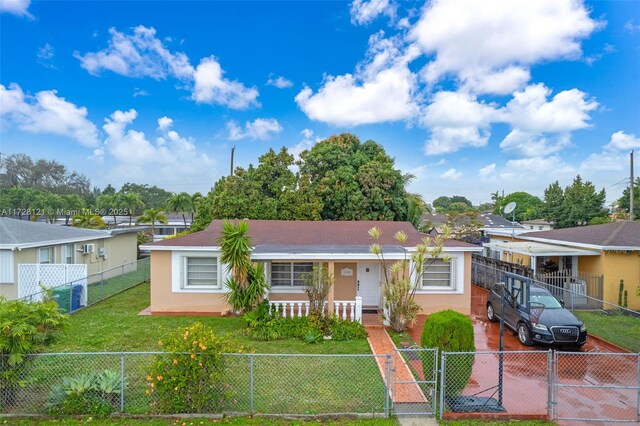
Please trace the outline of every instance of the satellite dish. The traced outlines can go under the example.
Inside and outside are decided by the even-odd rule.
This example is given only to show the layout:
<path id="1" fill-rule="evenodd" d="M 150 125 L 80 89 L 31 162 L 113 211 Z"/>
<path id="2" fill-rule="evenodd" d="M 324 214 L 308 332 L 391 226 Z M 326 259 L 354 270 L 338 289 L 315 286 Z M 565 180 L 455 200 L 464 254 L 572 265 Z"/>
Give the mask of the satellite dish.
<path id="1" fill-rule="evenodd" d="M 516 206 L 516 202 L 511 202 L 507 204 L 504 209 L 504 213 L 507 214 L 511 213 L 515 210 Z"/>

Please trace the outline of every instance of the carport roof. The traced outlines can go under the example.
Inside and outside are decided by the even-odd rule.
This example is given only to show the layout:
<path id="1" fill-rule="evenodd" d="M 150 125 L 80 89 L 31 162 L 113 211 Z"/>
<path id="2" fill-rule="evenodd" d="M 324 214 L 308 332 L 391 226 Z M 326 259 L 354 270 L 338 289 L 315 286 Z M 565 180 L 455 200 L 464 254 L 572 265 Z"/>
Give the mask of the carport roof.
<path id="1" fill-rule="evenodd" d="M 485 243 L 484 246 L 492 249 L 499 250 L 531 256 L 596 256 L 600 255 L 600 250 L 588 250 L 571 247 L 527 241 L 521 241 L 519 242 L 507 242 Z"/>

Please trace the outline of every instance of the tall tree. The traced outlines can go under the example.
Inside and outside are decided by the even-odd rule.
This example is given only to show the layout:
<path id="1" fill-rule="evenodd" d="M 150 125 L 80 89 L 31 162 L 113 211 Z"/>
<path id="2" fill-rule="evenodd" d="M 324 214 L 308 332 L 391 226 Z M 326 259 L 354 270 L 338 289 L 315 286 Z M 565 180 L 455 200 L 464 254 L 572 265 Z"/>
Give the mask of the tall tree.
<path id="1" fill-rule="evenodd" d="M 618 209 L 623 211 L 627 218 L 630 210 L 630 188 L 628 187 L 623 190 L 622 196 L 617 200 Z M 640 176 L 635 180 L 634 189 L 634 220 L 640 220 Z"/>
<path id="2" fill-rule="evenodd" d="M 166 200 L 171 196 L 171 192 L 165 190 L 156 186 L 150 186 L 146 184 L 125 183 L 121 188 L 119 192 L 125 194 L 131 192 L 138 193 L 146 208 L 165 208 Z"/>
<path id="3" fill-rule="evenodd" d="M 187 228 L 187 223 L 185 213 L 191 211 L 192 207 L 192 199 L 190 195 L 184 191 L 180 193 L 175 193 L 170 196 L 166 203 L 167 210 L 170 212 L 181 213 L 183 218 L 185 228 Z"/>
<path id="4" fill-rule="evenodd" d="M 150 224 L 152 229 L 152 234 L 156 235 L 155 234 L 155 227 L 157 223 L 163 224 L 167 225 L 167 217 L 162 209 L 146 209 L 143 213 L 136 221 L 137 224 Z"/>
<path id="5" fill-rule="evenodd" d="M 129 217 L 129 227 L 132 223 L 132 219 L 133 215 L 140 214 L 142 210 L 145 206 L 139 194 L 132 191 L 127 193 L 122 194 L 118 194 L 119 198 L 120 198 L 119 203 L 127 212 Z"/>
<path id="6" fill-rule="evenodd" d="M 544 202 L 541 209 L 541 213 L 543 218 L 548 221 L 555 224 L 563 218 L 564 214 L 565 202 L 564 191 L 557 180 L 544 190 Z"/>
<path id="7" fill-rule="evenodd" d="M 525 192 L 520 191 L 509 194 L 500 200 L 502 201 L 494 208 L 494 214 L 499 214 L 510 220 L 514 217 L 516 222 L 537 218 L 539 216 L 542 205 L 542 200 L 538 197 Z M 516 202 L 516 207 L 513 213 L 504 214 L 504 208 L 511 202 Z"/>
<path id="8" fill-rule="evenodd" d="M 563 215 L 556 223 L 556 227 L 561 228 L 571 227 L 589 224 L 591 220 L 597 217 L 608 217 L 608 213 L 605 207 L 606 194 L 604 188 L 599 192 L 597 192 L 594 185 L 588 181 L 583 181 L 579 174 L 570 186 L 566 187 L 564 193 L 564 202 Z"/>
<path id="9" fill-rule="evenodd" d="M 300 170 L 301 175 L 306 176 L 316 188 L 323 203 L 321 214 L 322 219 L 341 220 L 405 220 L 407 216 L 407 204 L 403 176 L 401 172 L 394 168 L 394 160 L 386 154 L 383 147 L 371 140 L 362 143 L 355 135 L 344 133 L 318 142 L 314 147 L 301 153 Z"/>
<path id="10" fill-rule="evenodd" d="M 448 196 L 441 196 L 435 199 L 432 204 L 436 212 L 445 214 L 454 211 L 459 213 L 464 211 L 473 209 L 471 201 L 463 196 L 455 195 L 450 197 Z"/>

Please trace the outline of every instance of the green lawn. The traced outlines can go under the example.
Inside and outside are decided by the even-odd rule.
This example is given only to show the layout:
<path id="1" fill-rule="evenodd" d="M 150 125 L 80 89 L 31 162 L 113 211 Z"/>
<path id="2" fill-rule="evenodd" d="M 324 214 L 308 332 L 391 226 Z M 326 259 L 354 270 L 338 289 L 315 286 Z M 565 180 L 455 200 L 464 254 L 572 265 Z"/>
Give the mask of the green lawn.
<path id="1" fill-rule="evenodd" d="M 120 292 L 149 279 L 150 258 L 137 261 L 136 270 L 129 272 L 110 278 L 105 279 L 88 285 L 88 306 L 92 305 L 115 294 Z"/>
<path id="2" fill-rule="evenodd" d="M 575 311 L 574 314 L 585 323 L 589 334 L 599 337 L 633 352 L 640 352 L 640 318 L 619 314 L 615 315 L 607 314 L 597 311 L 593 312 L 589 311 Z"/>
<path id="3" fill-rule="evenodd" d="M 82 373 L 102 371 L 106 369 L 118 372 L 123 366 L 127 383 L 125 394 L 125 413 L 142 414 L 149 412 L 151 399 L 145 392 L 148 388 L 146 378 L 157 354 L 122 354 L 118 352 L 148 352 L 161 350 L 157 343 L 168 333 L 199 320 L 223 334 L 229 334 L 243 345 L 254 349 L 254 355 L 229 356 L 225 362 L 226 382 L 231 388 L 233 396 L 223 410 L 227 412 L 285 414 L 358 413 L 383 413 L 385 405 L 385 387 L 374 357 L 357 355 L 371 353 L 366 340 L 344 342 L 326 341 L 316 344 L 309 344 L 299 340 L 288 339 L 269 342 L 253 341 L 244 333 L 245 323 L 241 317 L 141 316 L 137 314 L 149 305 L 149 284 L 142 284 L 70 316 L 70 326 L 61 340 L 46 350 L 50 353 L 63 353 L 35 357 L 26 380 L 28 385 L 21 390 L 17 405 L 8 411 L 15 413 L 42 413 L 52 386 L 59 385 L 64 377 L 75 377 Z M 250 364 L 253 364 L 253 407 L 250 398 Z M 67 354 L 70 352 L 117 352 L 114 354 Z M 322 356 L 305 356 L 301 354 L 326 355 Z"/>
<path id="4" fill-rule="evenodd" d="M 244 333 L 245 323 L 241 317 L 141 316 L 137 314 L 149 306 L 149 283 L 144 283 L 111 298 L 76 313 L 70 317 L 70 326 L 66 334 L 60 341 L 48 348 L 46 352 L 155 351 L 160 349 L 157 343 L 169 332 L 181 327 L 186 327 L 197 321 L 210 326 L 222 334 L 230 334 L 242 344 L 254 348 L 256 353 L 272 353 L 363 354 L 372 353 L 366 340 L 342 342 L 327 341 L 317 344 L 308 344 L 300 340 L 290 339 L 267 342 L 250 340 Z"/>
<path id="5" fill-rule="evenodd" d="M 0 424 L 19 426 L 53 425 L 76 426 L 86 425 L 105 426 L 246 426 L 296 426 L 319 425 L 344 426 L 394 426 L 398 425 L 397 419 L 363 419 L 353 420 L 349 419 L 327 420 L 291 420 L 272 418 L 263 418 L 231 417 L 218 420 L 193 418 L 185 419 L 129 419 L 125 418 L 97 419 L 70 419 L 48 420 L 20 419 L 10 419 L 0 420 Z"/>
<path id="6" fill-rule="evenodd" d="M 449 426 L 475 426 L 480 424 L 483 426 L 502 426 L 506 425 L 529 426 L 540 426 L 555 425 L 556 423 L 547 421 L 539 420 L 502 420 L 470 419 L 468 420 L 448 420 L 439 422 L 440 425 Z"/>

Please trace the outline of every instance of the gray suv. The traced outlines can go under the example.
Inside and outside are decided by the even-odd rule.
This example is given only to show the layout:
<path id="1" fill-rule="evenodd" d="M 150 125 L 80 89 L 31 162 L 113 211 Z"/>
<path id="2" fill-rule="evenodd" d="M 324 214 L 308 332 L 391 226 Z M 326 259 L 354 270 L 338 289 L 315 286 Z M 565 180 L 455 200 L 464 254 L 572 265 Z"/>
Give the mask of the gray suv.
<path id="1" fill-rule="evenodd" d="M 585 344 L 587 340 L 587 332 L 584 323 L 579 320 L 569 311 L 548 291 L 541 287 L 533 285 L 509 289 L 502 283 L 498 283 L 490 290 L 487 305 L 487 318 L 491 321 L 498 321 L 501 315 L 501 307 L 504 306 L 504 324 L 516 332 L 519 340 L 522 344 L 528 346 L 534 343 L 567 346 L 577 348 Z"/>

